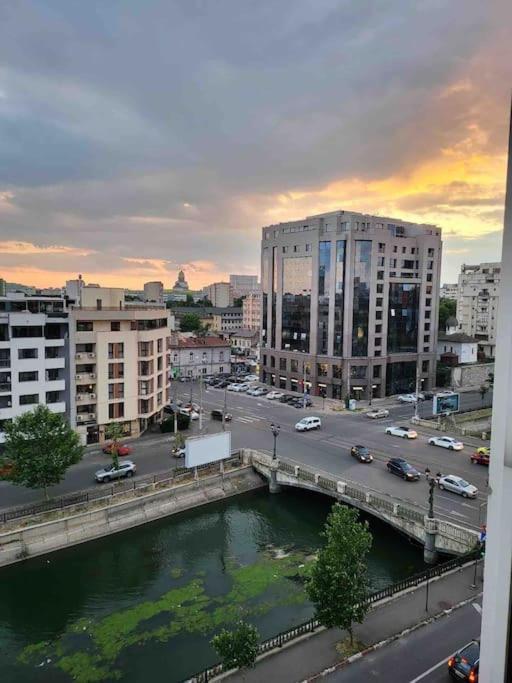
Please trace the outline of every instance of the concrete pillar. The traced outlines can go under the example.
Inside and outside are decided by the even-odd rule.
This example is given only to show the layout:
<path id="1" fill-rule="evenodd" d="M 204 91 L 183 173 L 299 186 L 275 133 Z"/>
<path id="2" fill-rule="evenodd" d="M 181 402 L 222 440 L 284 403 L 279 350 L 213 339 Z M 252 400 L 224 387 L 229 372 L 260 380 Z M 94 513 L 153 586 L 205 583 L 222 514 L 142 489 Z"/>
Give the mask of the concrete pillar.
<path id="1" fill-rule="evenodd" d="M 436 548 L 437 522 L 433 519 L 426 517 L 425 520 L 425 534 L 424 557 L 424 561 L 428 564 L 435 564 L 438 559 L 438 554 Z"/>
<path id="2" fill-rule="evenodd" d="M 269 488 L 269 492 L 273 494 L 281 492 L 281 487 L 277 480 L 278 461 L 272 461 L 270 468 Z"/>

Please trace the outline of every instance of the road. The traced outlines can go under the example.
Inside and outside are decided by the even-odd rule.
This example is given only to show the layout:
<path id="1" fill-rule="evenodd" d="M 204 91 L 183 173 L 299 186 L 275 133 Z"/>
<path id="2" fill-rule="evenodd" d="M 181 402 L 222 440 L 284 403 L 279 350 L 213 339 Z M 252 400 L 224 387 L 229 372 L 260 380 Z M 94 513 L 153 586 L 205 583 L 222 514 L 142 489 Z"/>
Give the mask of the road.
<path id="1" fill-rule="evenodd" d="M 477 486 L 481 492 L 475 501 L 465 500 L 451 493 L 436 491 L 435 503 L 436 515 L 476 529 L 485 516 L 487 468 L 470 464 L 469 455 L 478 441 L 473 440 L 473 446 L 467 445 L 461 453 L 428 446 L 426 434 L 420 434 L 417 440 L 408 441 L 384 434 L 385 427 L 393 423 L 404 424 L 414 411 L 410 405 L 389 404 L 390 418 L 383 420 L 370 420 L 360 413 L 337 413 L 321 410 L 321 399 L 315 399 L 320 404 L 305 411 L 262 398 L 227 392 L 227 406 L 234 419 L 229 426 L 232 436 L 232 450 L 247 447 L 271 452 L 273 447 L 270 424 L 273 420 L 281 426 L 277 444 L 278 454 L 304 464 L 313 465 L 317 468 L 379 491 L 425 506 L 428 492 L 425 481 L 407 483 L 387 472 L 385 464 L 390 456 L 403 456 L 422 473 L 427 466 L 434 472 L 458 474 Z M 149 434 L 134 442 L 133 458 L 137 464 L 139 476 L 144 476 L 176 465 L 176 461 L 170 457 L 170 435 Z M 90 449 L 82 461 L 70 469 L 64 482 L 50 490 L 52 495 L 59 495 L 93 486 L 93 473 L 108 459 L 97 449 Z M 5 482 L 0 482 L 0 508 L 41 499 L 40 492 L 15 487 Z M 221 429 L 222 425 L 209 419 L 209 411 L 213 408 L 222 408 L 224 401 L 224 391 L 204 388 L 203 397 L 205 414 L 204 433 L 212 433 Z M 297 434 L 293 425 L 305 414 L 318 414 L 322 420 L 322 430 Z M 372 465 L 362 465 L 349 456 L 349 448 L 358 442 L 370 447 L 375 459 Z M 194 400 L 198 400 L 198 389 L 196 385 L 179 384 L 179 395 L 188 401 L 192 388 Z M 198 423 L 193 423 L 192 434 L 198 433 Z"/>
<path id="2" fill-rule="evenodd" d="M 481 622 L 481 600 L 479 599 L 430 624 L 415 631 L 372 653 L 344 668 L 323 678 L 330 683 L 359 683 L 363 681 L 389 681 L 391 671 L 393 683 L 446 683 L 449 679 L 447 671 L 447 659 L 457 650 L 474 638 L 479 638 Z"/>

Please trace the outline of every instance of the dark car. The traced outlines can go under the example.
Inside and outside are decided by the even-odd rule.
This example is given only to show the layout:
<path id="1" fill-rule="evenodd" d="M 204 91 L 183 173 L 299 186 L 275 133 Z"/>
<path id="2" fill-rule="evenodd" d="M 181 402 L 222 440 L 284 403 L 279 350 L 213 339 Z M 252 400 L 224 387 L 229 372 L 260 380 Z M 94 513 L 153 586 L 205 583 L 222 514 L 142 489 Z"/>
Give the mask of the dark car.
<path id="1" fill-rule="evenodd" d="M 461 681 L 467 681 L 471 683 L 478 683 L 479 677 L 479 662 L 480 644 L 478 640 L 473 640 L 452 656 L 448 661 L 448 670 L 451 678 Z"/>
<path id="2" fill-rule="evenodd" d="M 370 463 L 373 461 L 373 457 L 370 453 L 368 448 L 362 445 L 356 445 L 351 448 L 350 455 L 357 459 L 362 463 Z"/>
<path id="3" fill-rule="evenodd" d="M 223 420 L 223 411 L 218 409 L 213 409 L 210 414 L 212 419 L 214 420 L 221 421 Z M 229 421 L 232 419 L 232 415 L 228 413 L 225 413 L 224 419 L 225 421 Z"/>
<path id="4" fill-rule="evenodd" d="M 416 481 L 420 479 L 420 473 L 405 460 L 401 458 L 393 458 L 388 461 L 387 466 L 388 471 L 391 473 L 401 477 L 402 478 L 407 481 Z"/>
<path id="5" fill-rule="evenodd" d="M 292 402 L 297 398 L 292 395 L 290 395 L 284 394 L 279 400 L 280 403 L 294 403 Z"/>

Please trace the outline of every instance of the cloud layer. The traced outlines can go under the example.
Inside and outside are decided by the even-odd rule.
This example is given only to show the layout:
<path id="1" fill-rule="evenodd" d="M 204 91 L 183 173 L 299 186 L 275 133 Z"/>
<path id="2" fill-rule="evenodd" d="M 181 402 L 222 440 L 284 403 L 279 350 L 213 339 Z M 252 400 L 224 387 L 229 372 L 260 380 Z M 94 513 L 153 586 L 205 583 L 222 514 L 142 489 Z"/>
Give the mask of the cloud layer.
<path id="1" fill-rule="evenodd" d="M 512 44 L 509 38 L 512 6 L 508 0 L 445 2 L 434 0 L 372 2 L 368 0 L 246 0 L 146 2 L 52 0 L 44 2 L 22 0 L 0 7 L 0 271 L 5 279 L 54 286 L 81 271 L 91 281 L 139 288 L 146 279 L 161 279 L 170 287 L 181 264 L 194 287 L 233 272 L 254 272 L 258 269 L 260 226 L 338 207 L 380 213 L 441 225 L 445 236 L 445 280 L 453 280 L 461 262 L 499 259 Z"/>

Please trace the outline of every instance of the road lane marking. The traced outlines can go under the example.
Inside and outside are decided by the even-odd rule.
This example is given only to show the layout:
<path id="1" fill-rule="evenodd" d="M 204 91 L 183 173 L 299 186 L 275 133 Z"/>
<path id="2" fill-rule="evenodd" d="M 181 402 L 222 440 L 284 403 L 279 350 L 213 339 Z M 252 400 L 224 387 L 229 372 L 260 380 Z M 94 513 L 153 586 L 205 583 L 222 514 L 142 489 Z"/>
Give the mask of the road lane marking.
<path id="1" fill-rule="evenodd" d="M 476 610 L 479 615 L 482 615 L 482 607 L 477 603 L 472 603 L 473 608 Z"/>

